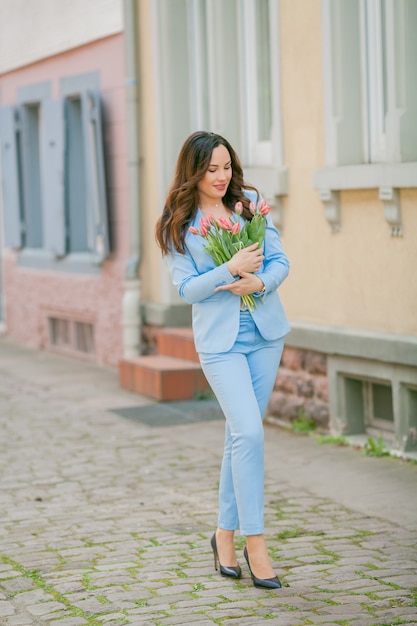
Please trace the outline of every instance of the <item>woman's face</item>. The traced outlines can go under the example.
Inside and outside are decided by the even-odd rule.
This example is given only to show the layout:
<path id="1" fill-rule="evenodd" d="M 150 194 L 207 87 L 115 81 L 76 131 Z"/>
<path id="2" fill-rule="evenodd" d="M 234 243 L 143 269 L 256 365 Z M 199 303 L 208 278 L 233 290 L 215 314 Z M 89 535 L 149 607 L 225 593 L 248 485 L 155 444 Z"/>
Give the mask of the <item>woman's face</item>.
<path id="1" fill-rule="evenodd" d="M 232 169 L 230 153 L 223 144 L 221 144 L 213 149 L 209 166 L 204 176 L 197 185 L 199 196 L 200 206 L 209 208 L 214 206 L 221 201 L 226 192 L 232 176 Z"/>

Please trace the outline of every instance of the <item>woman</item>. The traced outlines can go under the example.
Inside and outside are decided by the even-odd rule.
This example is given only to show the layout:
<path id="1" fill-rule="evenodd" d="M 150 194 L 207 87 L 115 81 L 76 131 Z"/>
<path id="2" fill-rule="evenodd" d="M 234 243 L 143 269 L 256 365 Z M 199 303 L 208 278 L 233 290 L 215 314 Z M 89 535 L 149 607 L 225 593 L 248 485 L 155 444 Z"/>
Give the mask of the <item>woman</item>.
<path id="1" fill-rule="evenodd" d="M 205 239 L 189 231 L 190 226 L 195 231 L 203 217 L 251 220 L 250 202 L 259 203 L 261 199 L 256 189 L 244 183 L 242 167 L 234 150 L 227 140 L 214 133 L 199 131 L 187 138 L 179 154 L 174 181 L 167 196 L 165 207 L 156 227 L 156 240 L 167 259 L 173 283 L 178 287 L 179 295 L 192 306 L 194 340 L 203 371 L 226 417 L 224 453 L 220 475 L 218 527 L 211 540 L 216 571 L 218 563 L 221 575 L 238 578 L 242 575 L 237 561 L 234 544 L 234 532 L 238 529 L 247 538 L 244 553 L 254 586 L 268 588 L 280 588 L 281 584 L 271 565 L 264 536 L 264 438 L 262 421 L 274 385 L 283 348 L 283 339 L 290 329 L 276 290 L 289 273 L 289 263 L 281 245 L 279 234 L 268 214 L 263 250 L 256 243 L 237 252 L 227 263 L 217 266 L 204 248 Z M 241 296 L 253 294 L 259 304 L 252 312 L 241 305 Z M 236 201 L 243 204 L 241 218 L 234 211 Z"/>

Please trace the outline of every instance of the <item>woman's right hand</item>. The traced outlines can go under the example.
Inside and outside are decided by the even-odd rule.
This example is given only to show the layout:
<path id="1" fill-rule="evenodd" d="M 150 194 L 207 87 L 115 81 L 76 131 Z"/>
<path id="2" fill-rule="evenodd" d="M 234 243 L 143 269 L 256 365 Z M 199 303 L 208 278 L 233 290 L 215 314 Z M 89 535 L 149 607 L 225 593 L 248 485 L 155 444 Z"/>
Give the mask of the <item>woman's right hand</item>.
<path id="1" fill-rule="evenodd" d="M 263 253 L 263 249 L 259 247 L 257 242 L 249 246 L 240 250 L 228 261 L 227 266 L 230 272 L 233 276 L 237 276 L 241 271 L 245 272 L 254 273 L 260 269 L 264 258 Z"/>

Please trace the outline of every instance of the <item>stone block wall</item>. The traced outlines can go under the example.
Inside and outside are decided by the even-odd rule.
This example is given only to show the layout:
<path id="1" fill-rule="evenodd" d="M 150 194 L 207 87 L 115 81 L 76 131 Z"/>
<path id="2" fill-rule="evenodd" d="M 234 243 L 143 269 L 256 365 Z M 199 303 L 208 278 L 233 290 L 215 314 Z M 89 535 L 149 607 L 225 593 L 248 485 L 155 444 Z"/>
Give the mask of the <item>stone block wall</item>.
<path id="1" fill-rule="evenodd" d="M 318 352 L 314 352 L 285 346 L 274 389 L 271 396 L 268 408 L 268 415 L 290 422 L 301 417 L 304 413 L 307 418 L 314 420 L 318 429 L 324 431 L 328 430 L 329 415 L 327 369 L 327 359 L 325 355 Z"/>

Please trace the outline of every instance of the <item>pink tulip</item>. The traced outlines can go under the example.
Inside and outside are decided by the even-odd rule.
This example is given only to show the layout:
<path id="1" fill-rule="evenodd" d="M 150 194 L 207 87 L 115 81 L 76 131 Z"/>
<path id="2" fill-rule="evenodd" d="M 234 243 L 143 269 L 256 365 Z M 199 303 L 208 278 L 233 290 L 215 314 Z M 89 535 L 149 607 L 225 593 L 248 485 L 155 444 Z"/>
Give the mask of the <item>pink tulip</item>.
<path id="1" fill-rule="evenodd" d="M 235 235 L 239 233 L 241 229 L 241 226 L 239 222 L 235 222 L 237 223 L 233 224 L 232 231 L 231 231 L 233 235 Z"/>
<path id="2" fill-rule="evenodd" d="M 262 216 L 266 216 L 270 211 L 271 210 L 267 203 L 265 199 L 263 199 L 258 206 L 258 212 L 261 213 Z"/>
<path id="3" fill-rule="evenodd" d="M 256 210 L 255 203 L 251 201 L 249 207 L 252 214 L 255 214 Z"/>
<path id="4" fill-rule="evenodd" d="M 195 235 L 199 235 L 200 234 L 198 230 L 195 227 L 191 226 L 190 225 L 189 230 L 190 232 Z"/>
<path id="5" fill-rule="evenodd" d="M 207 237 L 208 233 L 208 228 L 203 225 L 201 225 L 200 228 L 200 233 L 203 237 Z"/>
<path id="6" fill-rule="evenodd" d="M 267 205 L 266 205 L 261 208 L 260 207 L 260 211 L 262 215 L 262 216 L 266 216 L 270 212 L 271 208 Z"/>
<path id="7" fill-rule="evenodd" d="M 221 229 L 222 228 L 224 230 L 232 230 L 233 225 L 231 221 L 228 219 L 221 216 L 221 217 L 218 218 L 218 223 Z"/>
<path id="8" fill-rule="evenodd" d="M 209 223 L 212 225 L 216 222 L 215 218 L 213 214 L 209 214 L 207 220 L 208 218 Z"/>
<path id="9" fill-rule="evenodd" d="M 210 229 L 210 222 L 208 218 L 202 217 L 200 220 L 200 228 L 203 227 L 208 229 L 209 227 Z"/>
<path id="10" fill-rule="evenodd" d="M 239 201 L 235 203 L 235 211 L 238 215 L 242 215 L 243 209 L 243 207 L 242 202 Z"/>

